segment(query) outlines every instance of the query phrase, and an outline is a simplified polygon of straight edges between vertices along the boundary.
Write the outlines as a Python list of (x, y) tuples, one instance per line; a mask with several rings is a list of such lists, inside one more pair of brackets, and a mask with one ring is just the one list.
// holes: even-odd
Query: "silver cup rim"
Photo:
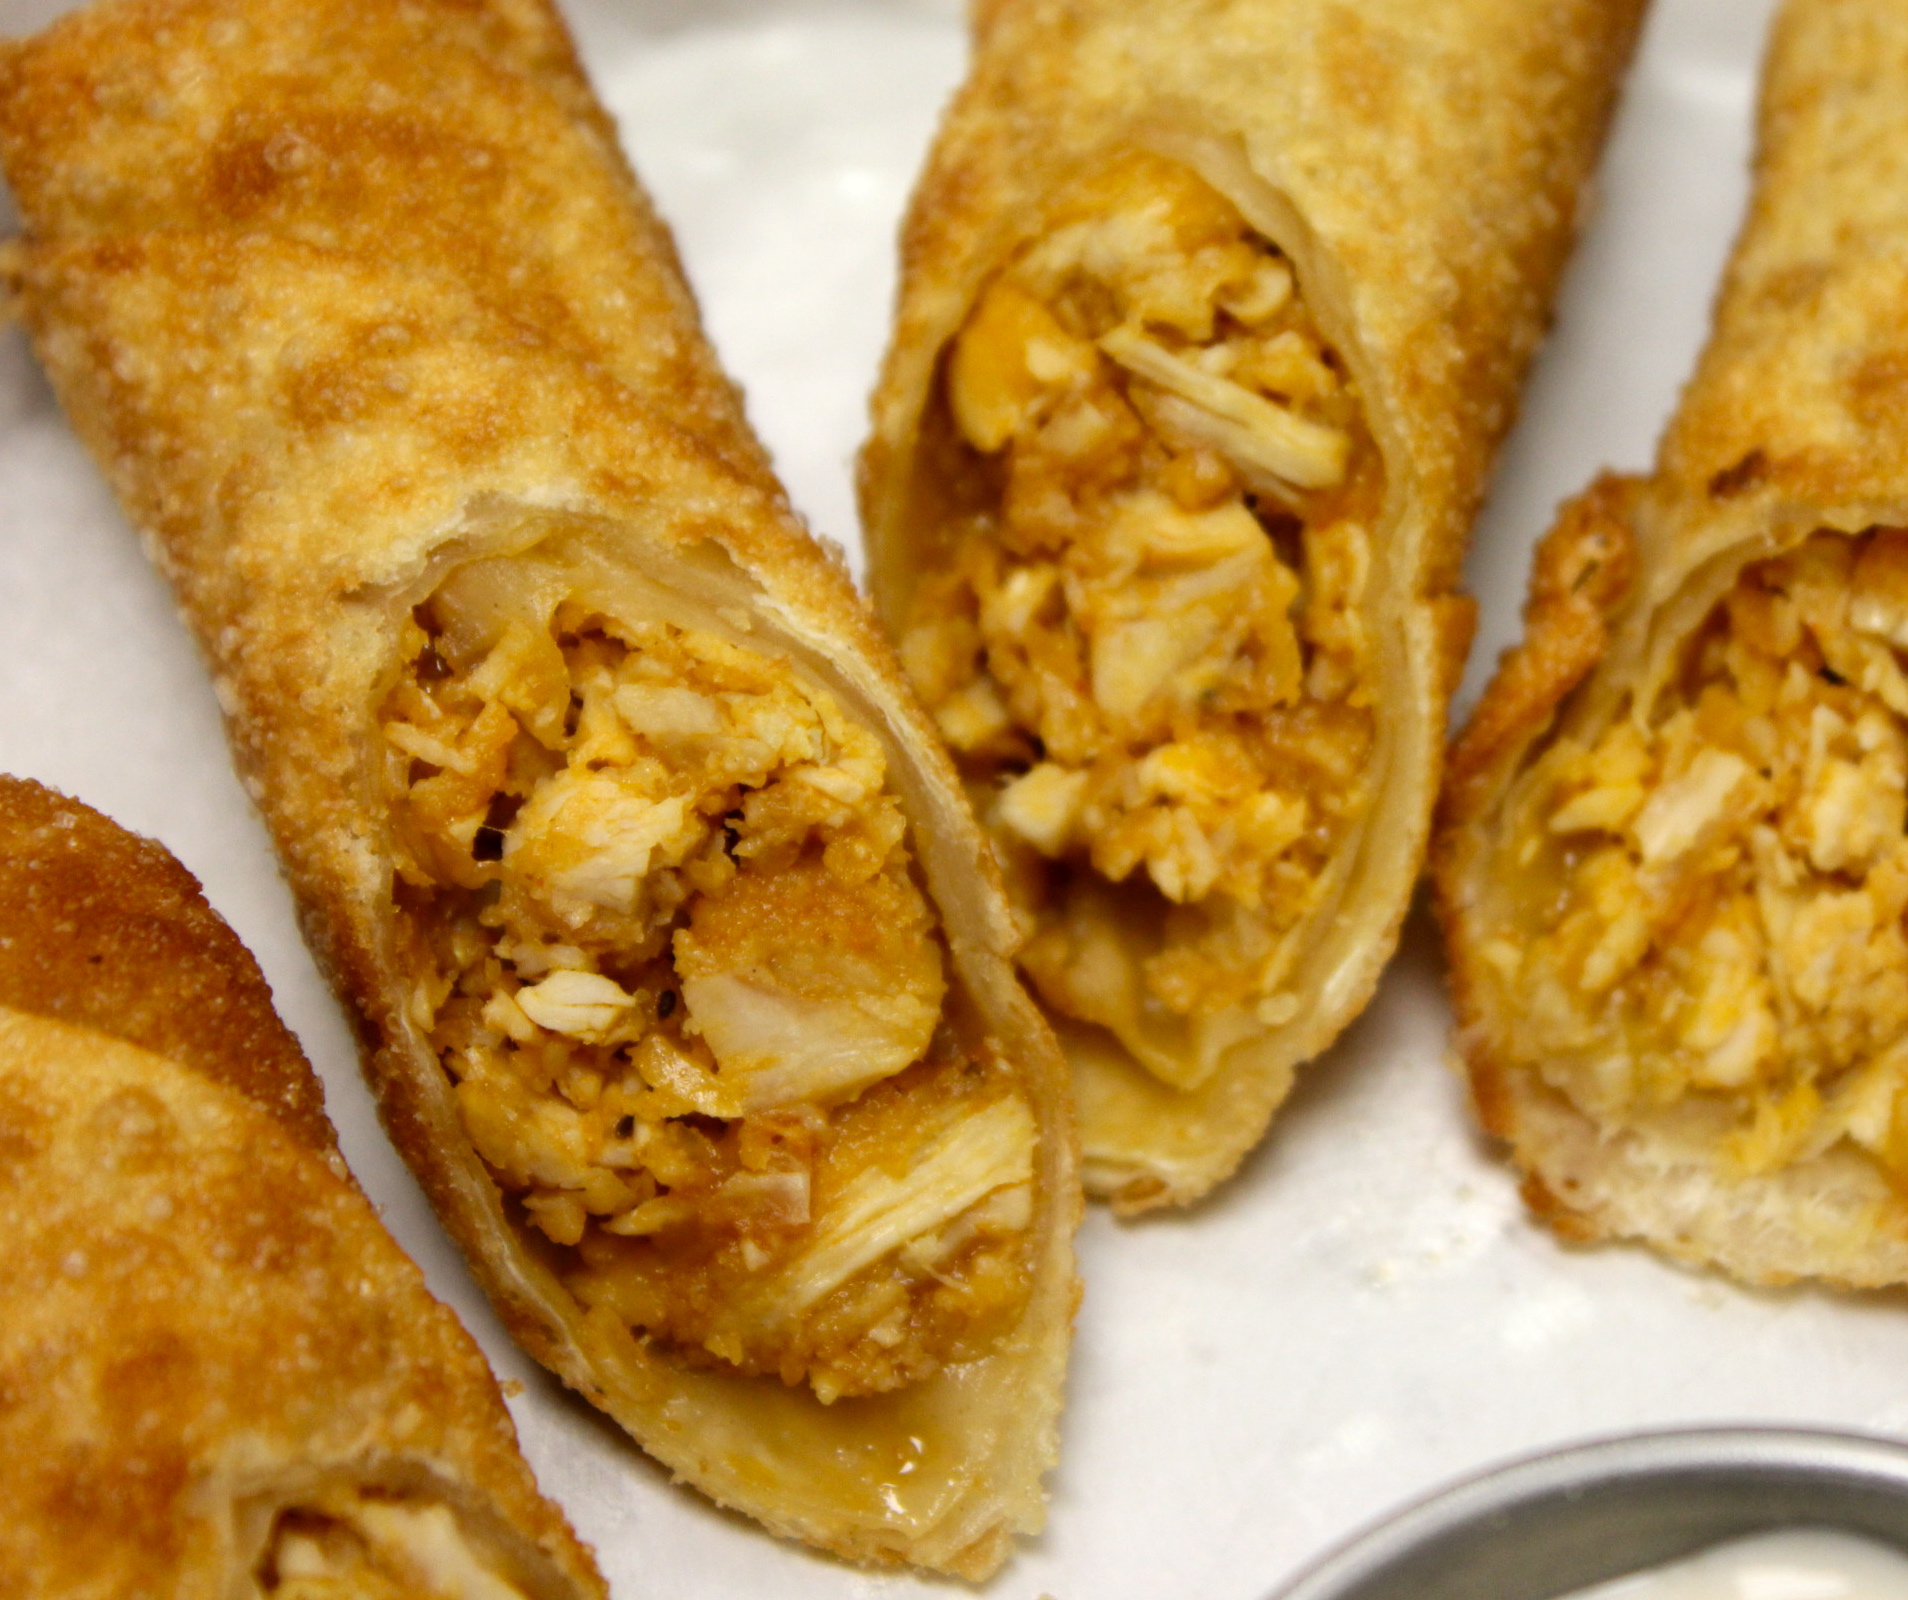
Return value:
[(1719, 1472), (1745, 1478), (1781, 1476), (1840, 1480), (1899, 1497), (1908, 1508), (1908, 1442), (1874, 1433), (1793, 1425), (1717, 1425), (1668, 1428), (1604, 1435), (1515, 1457), (1425, 1493), (1333, 1546), (1268, 1596), (1268, 1600), (1340, 1600), (1421, 1550), (1469, 1530), (1511, 1526), (1518, 1510), (1573, 1497), (1597, 1485)]

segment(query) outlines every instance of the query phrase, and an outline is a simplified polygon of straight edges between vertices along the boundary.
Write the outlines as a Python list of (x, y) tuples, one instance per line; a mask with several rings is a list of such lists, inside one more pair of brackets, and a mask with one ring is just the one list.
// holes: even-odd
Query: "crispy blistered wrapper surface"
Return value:
[(318, 1083), (275, 1013), (257, 966), (172, 856), (87, 808), (20, 779), (0, 778), (0, 1196), (9, 1267), (0, 1278), (0, 1542), (0, 1589), (23, 1600), (151, 1593), (226, 1594), (245, 1578), (273, 1507), (308, 1502), (337, 1485), (429, 1497), (501, 1551), (511, 1577), (535, 1600), (606, 1594), (589, 1555), (532, 1480), (495, 1382), (475, 1345), (390, 1238), (339, 1162)]
[(1722, 285), (1712, 335), (1646, 480), (1606, 480), (1566, 507), (1538, 554), (1523, 640), (1509, 653), (1452, 753), (1433, 861), (1463, 1049), (1484, 1125), (1511, 1144), (1533, 1206), (1571, 1239), (1631, 1238), (1756, 1283), (1813, 1277), (1860, 1287), (1908, 1281), (1908, 1212), (1872, 1163), (1838, 1147), (1756, 1178), (1727, 1178), (1671, 1124), (1606, 1128), (1509, 1054), (1510, 1005), (1482, 955), (1497, 872), (1513, 850), (1505, 809), (1517, 781), (1561, 733), (1600, 727), (1635, 693), (1646, 693), (1745, 565), (1791, 549), (1819, 529), (1854, 533), (1908, 521), (1908, 373), (1899, 338), (1908, 275), (1908, 20), (1884, 0), (1792, 0), (1777, 17), (1764, 74), (1754, 195)]
[(1377, 652), (1373, 808), (1351, 842), (1352, 864), (1296, 969), (1297, 1014), (1236, 1046), (1203, 1088), (1187, 1094), (1156, 1084), (1098, 1032), (1073, 1044), (1086, 1163), (1123, 1208), (1195, 1199), (1235, 1170), (1290, 1089), (1295, 1068), (1324, 1049), (1366, 1004), (1393, 949), (1423, 859), (1441, 762), (1447, 704), (1469, 646), (1473, 606), (1455, 589), (1467, 536), (1588, 195), (1589, 177), (1635, 35), (1643, 0), (1464, 0), (1431, 8), (1400, 0), (1351, 7), (1328, 0), (988, 0), (975, 8), (975, 66), (947, 116), (904, 227), (900, 307), (862, 463), (861, 492), (877, 610), (901, 628), (928, 550), (921, 484), (932, 468), (923, 427), (945, 351), (991, 275), (1043, 230), (1052, 197), (1093, 164), (1134, 145), (1189, 163), (1290, 258), (1316, 320), (1357, 381), (1388, 483), (1365, 608)]
[(196, 881), (164, 847), (126, 831), (99, 814), (27, 781), (0, 778), (0, 903), (8, 926), (0, 930), (0, 1004), (103, 1032), (173, 1061), (244, 1096), (272, 1113), (296, 1141), (334, 1158), (337, 1139), (324, 1111), (322, 1090), (293, 1036), (276, 1015), (264, 978), (232, 929), (207, 905)]
[[(556, 14), (540, 1), (133, 0), (84, 12), (0, 57), (0, 149), (28, 229), (9, 271), (28, 330), (67, 410), (177, 591), (215, 674), (240, 770), (273, 829), (315, 950), (357, 1015), (385, 1123), (518, 1341), (616, 1419), (674, 1473), (773, 1529), (848, 1556), (986, 1574), (1041, 1520), (1076, 1289), (1070, 1249), (1078, 1202), (1065, 1065), (1008, 964), (1013, 924), (956, 781), (841, 565), (793, 517), (703, 337), (669, 239), (623, 161)], [(1040, 1125), (1032, 1300), (993, 1352), (892, 1397), (826, 1406), (779, 1383), (686, 1368), (584, 1310), (519, 1236), (460, 1122), (447, 1078), (408, 1007), (415, 977), (396, 952), (388, 810), (375, 713), (396, 674), (411, 609), (456, 562), (520, 548), (526, 522), (578, 531), (613, 569), (729, 617), (760, 646), (798, 661), (881, 738), (957, 979), (1000, 1054), (1014, 1063)]]

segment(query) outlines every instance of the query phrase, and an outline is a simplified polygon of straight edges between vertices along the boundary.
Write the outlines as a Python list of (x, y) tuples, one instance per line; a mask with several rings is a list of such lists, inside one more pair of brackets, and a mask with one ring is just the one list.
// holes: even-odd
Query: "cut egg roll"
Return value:
[(0, 1306), (0, 1590), (14, 1600), (104, 1600), (157, 1595), (286, 1600), (607, 1600), (592, 1558), (533, 1482), (496, 1384), (477, 1347), (391, 1238), (341, 1165), (319, 1087), (250, 956), (166, 851), (34, 783), (0, 777), (0, 1223), (8, 1243)]
[(860, 471), (873, 597), (998, 849), (1025, 939), (1018, 959), (1072, 1059), (1087, 1189), (1127, 1212), (1197, 1199), (1230, 1174), (1264, 1133), (1295, 1077), (1366, 1005), (1393, 947), (1424, 856), (1450, 691), (1470, 639), (1472, 605), (1454, 590), (1468, 530), (1560, 274), (1642, 0), (1386, 0), (1354, 7), (1317, 0), (998, 0), (976, 7), (974, 70), (946, 118), (904, 229), (898, 318)]
[(1775, 24), (1763, 87), (1753, 201), (1722, 286), (1711, 338), (1646, 479), (1607, 477), (1565, 509), (1539, 551), (1523, 639), (1507, 656), (1453, 752), (1435, 868), (1463, 1048), (1482, 1120), (1515, 1154), (1531, 1205), (1571, 1240), (1631, 1239), (1758, 1284), (1808, 1277), (1856, 1287), (1908, 1282), (1908, 840), (1904, 828), (1908, 759), (1908, 419), (1900, 308), (1908, 297), (1908, 17), (1884, 0), (1792, 0)]
[(1012, 969), (1012, 917), (957, 780), (842, 565), (794, 517), (705, 341), (666, 234), (624, 164), (554, 11), (534, 0), (131, 0), (86, 11), (0, 57), (0, 148), (26, 227), (9, 265), (15, 301), (65, 407), (170, 578), (213, 669), (241, 771), (272, 827), (316, 952), (357, 1016), (386, 1125), (515, 1336), (679, 1477), (783, 1534), (853, 1558), (985, 1575), (1041, 1517), (1075, 1297), (1070, 1239), (1079, 1207), (1065, 1061)]

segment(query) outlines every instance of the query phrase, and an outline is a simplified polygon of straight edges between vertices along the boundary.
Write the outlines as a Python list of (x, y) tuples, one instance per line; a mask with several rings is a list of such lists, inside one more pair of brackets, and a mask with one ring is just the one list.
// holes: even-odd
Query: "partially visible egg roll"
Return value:
[(196, 881), (163, 846), (120, 828), (91, 809), (28, 781), (0, 776), (0, 1004), (110, 1035), (224, 1085), (268, 1111), (293, 1138), (345, 1175), (319, 1083), (296, 1040), (276, 1014), (265, 980), (237, 935), (206, 902)]
[(7, 1242), (0, 1300), (0, 1587), (13, 1600), (100, 1600), (137, 1595), (382, 1600), (606, 1600), (604, 1582), (558, 1510), (538, 1493), (495, 1383), (476, 1346), (393, 1242), (341, 1166), (319, 1088), (249, 955), (167, 852), (35, 784), (0, 777), (0, 1227)]
[(1908, 1282), (1908, 472), (1908, 16), (1886, 0), (1790, 0), (1776, 22), (1766, 65), (1752, 206), (1725, 275), (1711, 338), (1646, 480), (1607, 477), (1565, 510), (1539, 552), (1525, 628), (1454, 749), (1435, 866), (1463, 1047), (1484, 1126), (1510, 1143), (1532, 1205), (1569, 1239), (1630, 1238), (1757, 1283), (1813, 1278), (1856, 1287)]
[(1363, 1009), (1391, 952), (1424, 855), (1449, 694), (1470, 640), (1471, 606), (1454, 588), (1469, 527), (1567, 252), (1643, 0), (1378, 0), (992, 0), (976, 7), (973, 72), (948, 114), (904, 228), (900, 306), (861, 473), (875, 603), (991, 830), (1028, 937), (1019, 959), (1073, 1058), (1087, 1188), (1127, 1211), (1196, 1199), (1234, 1170), (1310, 1060)]
[(793, 517), (703, 337), (667, 237), (623, 162), (554, 10), (538, 0), (129, 0), (97, 7), (0, 56), (0, 149), (27, 228), (10, 273), (28, 329), (65, 406), (168, 574), (213, 666), (242, 772), (273, 828), (317, 952), (357, 1014), (386, 1124), (517, 1338), (683, 1479), (774, 1529), (851, 1557), (986, 1574), (1041, 1519), (1075, 1293), (1070, 1241), (1079, 1205), (1064, 1062), (1010, 966), (1012, 922), (957, 782), (843, 569)]

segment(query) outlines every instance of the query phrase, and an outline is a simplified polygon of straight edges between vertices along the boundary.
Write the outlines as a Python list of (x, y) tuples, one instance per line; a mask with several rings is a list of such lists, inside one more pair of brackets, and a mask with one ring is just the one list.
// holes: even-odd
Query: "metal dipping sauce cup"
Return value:
[(1908, 1550), (1908, 1444), (1874, 1436), (1790, 1428), (1728, 1427), (1641, 1433), (1602, 1439), (1530, 1457), (1460, 1482), (1403, 1509), (1323, 1557), (1268, 1600), (1546, 1600), (1679, 1558), (1730, 1539), (1789, 1525), (1848, 1531)]

